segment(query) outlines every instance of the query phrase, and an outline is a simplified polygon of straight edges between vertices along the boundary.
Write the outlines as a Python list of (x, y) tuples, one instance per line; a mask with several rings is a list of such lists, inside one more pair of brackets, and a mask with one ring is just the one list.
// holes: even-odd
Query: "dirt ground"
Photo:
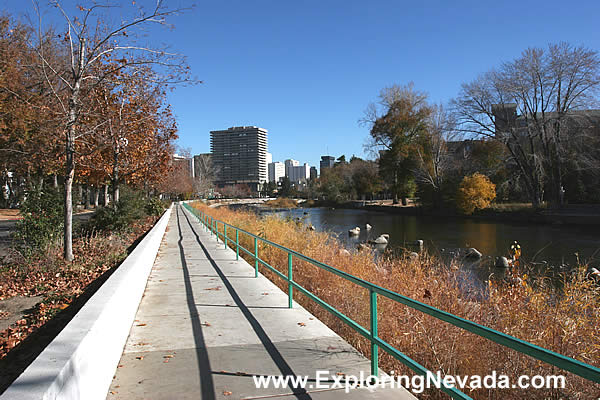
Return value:
[(43, 299), (42, 296), (25, 297), (23, 296), (16, 296), (11, 298), (3, 300), (0, 300), (0, 331), (4, 330), (23, 317), (27, 311)]

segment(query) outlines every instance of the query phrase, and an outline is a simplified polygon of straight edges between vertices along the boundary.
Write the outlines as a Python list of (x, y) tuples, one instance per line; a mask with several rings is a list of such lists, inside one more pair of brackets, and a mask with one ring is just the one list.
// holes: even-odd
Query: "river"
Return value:
[[(600, 262), (600, 229), (593, 225), (545, 225), (479, 220), (455, 217), (421, 216), (409, 216), (370, 211), (350, 209), (310, 208), (306, 209), (299, 208), (285, 211), (262, 211), (284, 217), (303, 218), (306, 224), (311, 224), (319, 231), (329, 231), (334, 233), (349, 247), (355, 248), (357, 244), (385, 233), (391, 235), (388, 248), (411, 247), (410, 244), (419, 239), (423, 240), (426, 248), (430, 253), (437, 254), (446, 259), (453, 249), (474, 247), (484, 254), (483, 263), (473, 271), (483, 282), (490, 273), (500, 274), (499, 270), (493, 267), (493, 259), (497, 256), (509, 256), (509, 247), (514, 240), (518, 241), (522, 248), (522, 258), (527, 264), (536, 263), (535, 273), (546, 275), (550, 273), (555, 277), (577, 265), (577, 253), (581, 261), (597, 267)], [(360, 235), (356, 237), (349, 237), (348, 230), (356, 226), (361, 228)], [(369, 232), (364, 228), (367, 223), (373, 227)]]

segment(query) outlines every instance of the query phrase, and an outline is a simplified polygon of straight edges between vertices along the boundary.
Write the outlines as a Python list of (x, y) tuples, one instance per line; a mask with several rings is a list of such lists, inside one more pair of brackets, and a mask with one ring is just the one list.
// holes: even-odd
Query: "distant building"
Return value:
[(211, 152), (213, 163), (218, 172), (216, 183), (219, 187), (237, 184), (247, 184), (252, 190), (258, 191), (261, 185), (268, 180), (267, 161), (267, 130), (254, 126), (240, 126), (218, 131), (211, 131)]
[(173, 154), (172, 158), (173, 162), (174, 165), (181, 168), (182, 170), (186, 172), (186, 174), (193, 178), (194, 176), (194, 159), (183, 156), (177, 154)]
[(288, 175), (287, 175), (292, 183), (302, 183), (307, 181), (310, 177), (310, 167), (306, 162), (301, 166), (299, 165), (290, 167)]
[(320, 170), (323, 171), (323, 169), (330, 168), (331, 168), (334, 166), (335, 162), (335, 157), (326, 155), (327, 156), (321, 156), (320, 166)]
[(311, 166), (310, 169), (310, 179), (313, 180), (317, 178), (318, 177), (317, 168), (313, 166)]
[(288, 159), (284, 161), (285, 167), (285, 176), (291, 179), (290, 175), (293, 167), (298, 166), (299, 166), (299, 161), (291, 159)]
[(268, 181), (278, 183), (284, 176), (285, 178), (285, 167), (284, 163), (278, 162), (271, 162), (268, 166)]

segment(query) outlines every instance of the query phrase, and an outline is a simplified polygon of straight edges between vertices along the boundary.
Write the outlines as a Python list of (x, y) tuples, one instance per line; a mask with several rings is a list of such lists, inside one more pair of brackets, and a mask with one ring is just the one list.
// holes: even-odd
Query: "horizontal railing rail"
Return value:
[[(288, 307), (292, 309), (293, 289), (296, 289), (337, 317), (371, 342), (371, 375), (378, 376), (378, 351), (380, 347), (402, 363), (420, 375), (427, 375), (430, 371), (379, 337), (377, 333), (377, 295), (385, 297), (484, 338), (577, 375), (595, 383), (600, 383), (600, 369), (593, 366), (484, 326), (394, 292), (359, 278), (252, 233), (219, 220), (187, 204), (183, 206), (194, 215), (210, 233), (216, 236), (217, 242), (221, 237), (226, 247), (230, 242), (236, 251), (236, 259), (239, 259), (240, 249), (254, 259), (255, 276), (258, 276), (259, 264), (266, 267), (288, 283)], [(368, 290), (370, 299), (370, 327), (367, 329), (293, 280), (293, 258), (302, 260), (354, 283)], [(260, 258), (258, 252), (259, 241), (288, 253), (288, 272), (287, 276)], [(442, 391), (457, 399), (472, 399), (454, 387), (446, 386), (442, 380)], [(254, 239), (254, 251), (244, 248), (240, 243), (239, 237), (240, 233)], [(227, 233), (227, 228), (235, 230), (235, 243)], [(219, 225), (223, 227), (219, 232)]]

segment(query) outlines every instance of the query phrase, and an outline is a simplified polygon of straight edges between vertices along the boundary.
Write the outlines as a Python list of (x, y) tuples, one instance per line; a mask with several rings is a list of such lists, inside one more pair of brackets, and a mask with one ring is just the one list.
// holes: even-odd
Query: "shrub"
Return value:
[(29, 252), (34, 252), (43, 249), (50, 243), (58, 239), (63, 229), (63, 216), (64, 200), (61, 192), (53, 188), (46, 190), (37, 190), (28, 192), (20, 208), (20, 212), (23, 217), (16, 225), (16, 238), (22, 242), (21, 248)]
[(491, 182), (487, 176), (479, 173), (474, 173), (473, 175), (465, 176), (462, 181), (458, 190), (457, 197), (457, 206), (459, 210), (465, 214), (471, 214), (477, 209), (487, 208), (495, 198), (495, 185)]
[(156, 197), (151, 197), (146, 200), (145, 209), (146, 214), (150, 216), (160, 216), (164, 211), (166, 207), (166, 204), (158, 198)]
[(104, 230), (112, 230), (119, 231), (128, 229), (135, 220), (145, 217), (147, 213), (146, 201), (140, 192), (126, 188), (122, 188), (120, 192), (120, 197), (118, 202), (111, 207), (104, 207), (98, 210), (94, 216), (92, 222), (93, 226), (97, 229)]

